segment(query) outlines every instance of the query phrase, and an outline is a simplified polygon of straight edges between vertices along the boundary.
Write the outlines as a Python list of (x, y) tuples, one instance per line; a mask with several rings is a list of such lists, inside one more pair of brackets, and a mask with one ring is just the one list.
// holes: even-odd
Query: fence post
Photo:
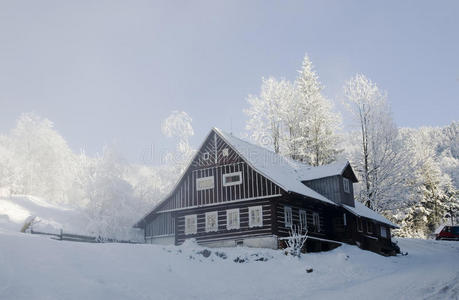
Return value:
[(60, 229), (60, 237), (59, 235), (61, 241), (63, 238), (63, 229)]

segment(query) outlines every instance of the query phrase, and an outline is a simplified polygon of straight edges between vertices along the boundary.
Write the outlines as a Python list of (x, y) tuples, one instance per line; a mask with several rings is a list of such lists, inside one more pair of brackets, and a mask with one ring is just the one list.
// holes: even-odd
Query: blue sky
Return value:
[(342, 84), (357, 72), (365, 74), (388, 92), (395, 119), (399, 126), (442, 126), (459, 119), (459, 2), (455, 1), (302, 1), (0, 1), (0, 132), (8, 132), (21, 112), (32, 111), (53, 121), (74, 150), (85, 149), (90, 155), (100, 150), (104, 144), (115, 144), (126, 158), (134, 162), (140, 161), (144, 151), (152, 145), (160, 152), (172, 144), (161, 135), (160, 122), (173, 110), (187, 111), (193, 119), (195, 133), (192, 142), (196, 147), (212, 126), (239, 133), (243, 131), (245, 120), (242, 110), (247, 107), (246, 95), (258, 93), (262, 75), (294, 80), (305, 52), (309, 54), (325, 88), (325, 94), (339, 104), (342, 98)]

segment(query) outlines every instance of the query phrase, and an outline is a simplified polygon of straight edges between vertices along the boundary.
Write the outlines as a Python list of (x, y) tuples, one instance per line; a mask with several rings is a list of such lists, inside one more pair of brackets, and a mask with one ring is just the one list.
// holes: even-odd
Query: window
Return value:
[(253, 207), (249, 207), (249, 227), (261, 227), (263, 226), (262, 211), (262, 206), (255, 206)]
[(313, 215), (313, 224), (317, 232), (320, 232), (321, 231), (320, 224), (320, 220), (319, 213), (314, 212)]
[(196, 180), (196, 190), (199, 191), (203, 190), (212, 189), (214, 188), (214, 177), (212, 176), (208, 176), (210, 177), (206, 177), (198, 178)]
[(306, 230), (307, 230), (307, 215), (305, 210), (299, 210), (299, 214), (300, 222), (301, 229)]
[(230, 209), (228, 210), (227, 211), (227, 230), (238, 229), (240, 228), (239, 215), (239, 209)]
[(287, 206), (284, 206), (284, 219), (285, 227), (292, 227), (292, 208)]
[(386, 227), (381, 225), (380, 228), (380, 234), (382, 238), (387, 238), (387, 232)]
[(345, 178), (343, 178), (343, 182), (344, 190), (345, 193), (350, 193), (350, 186), (349, 179)]
[(359, 218), (358, 217), (357, 224), (357, 231), (362, 232), (363, 230), (362, 220)]
[(347, 226), (347, 220), (346, 213), (343, 213), (343, 225), (346, 226)]
[(242, 183), (242, 172), (235, 172), (233, 173), (223, 174), (223, 185), (226, 186), (230, 186), (237, 185)]
[(368, 221), (367, 222), (367, 231), (369, 234), (373, 233), (373, 223)]
[(214, 212), (209, 212), (205, 213), (205, 226), (206, 232), (213, 232), (218, 231), (218, 212), (216, 211), (212, 211)]
[(210, 156), (208, 152), (204, 152), (202, 155), (202, 159), (205, 160), (207, 160), (211, 157)]
[(188, 215), (186, 216), (185, 217), (185, 233), (186, 235), (195, 234), (197, 233), (197, 215)]
[(227, 157), (229, 154), (229, 149), (228, 148), (224, 148), (222, 151), (222, 153), (223, 157)]

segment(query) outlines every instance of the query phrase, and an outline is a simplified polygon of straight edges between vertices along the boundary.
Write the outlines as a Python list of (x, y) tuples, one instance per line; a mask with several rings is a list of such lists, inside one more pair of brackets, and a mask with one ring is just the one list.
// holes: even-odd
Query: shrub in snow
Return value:
[(301, 256), (301, 252), (306, 241), (308, 236), (307, 235), (308, 231), (304, 229), (299, 228), (299, 227), (295, 225), (291, 228), (289, 237), (286, 240), (287, 247), (286, 250), (287, 253), (293, 256), (299, 257)]

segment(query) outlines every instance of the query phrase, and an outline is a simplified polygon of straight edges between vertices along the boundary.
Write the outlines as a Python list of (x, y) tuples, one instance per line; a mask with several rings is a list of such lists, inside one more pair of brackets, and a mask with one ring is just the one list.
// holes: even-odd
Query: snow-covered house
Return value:
[(231, 246), (240, 245), (275, 248), (282, 247), (284, 238), (289, 236), (291, 227), (298, 227), (307, 232), (308, 238), (307, 247), (309, 251), (327, 250), (343, 242), (359, 245), (362, 248), (389, 255), (394, 249), (391, 239), (390, 229), (398, 227), (382, 216), (354, 200), (353, 184), (357, 179), (348, 161), (336, 162), (325, 166), (313, 167), (285, 158), (262, 147), (254, 145), (214, 128), (208, 135), (172, 191), (134, 226), (144, 229), (146, 243), (171, 244), (181, 244), (185, 239), (194, 238), (201, 244), (209, 246)]

